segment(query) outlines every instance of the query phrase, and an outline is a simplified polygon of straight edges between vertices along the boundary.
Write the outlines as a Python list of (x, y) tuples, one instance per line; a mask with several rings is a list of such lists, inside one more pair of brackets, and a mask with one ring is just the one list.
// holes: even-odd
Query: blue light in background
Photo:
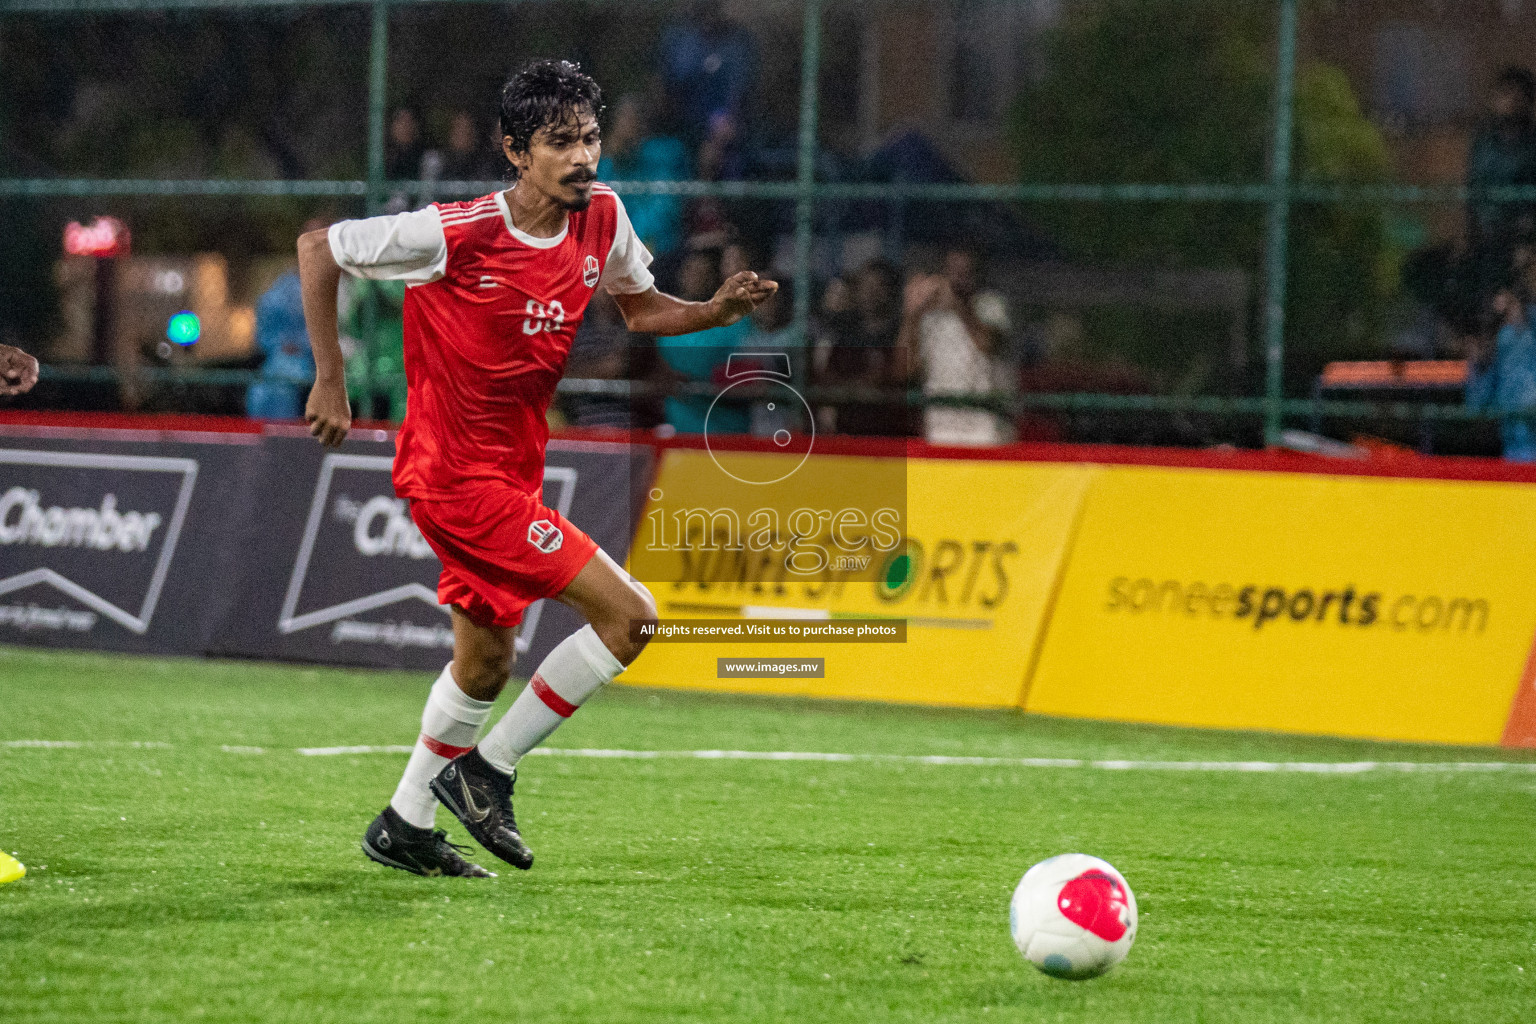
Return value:
[(171, 317), (166, 330), (166, 336), (169, 341), (181, 346), (188, 346), (197, 342), (201, 335), (201, 324), (197, 315), (189, 311), (181, 311)]

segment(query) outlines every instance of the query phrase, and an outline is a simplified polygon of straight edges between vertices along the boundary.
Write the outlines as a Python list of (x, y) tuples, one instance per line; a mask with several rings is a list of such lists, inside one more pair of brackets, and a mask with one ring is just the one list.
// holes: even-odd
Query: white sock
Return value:
[(547, 655), (510, 708), (478, 745), (479, 752), (491, 765), (510, 774), (522, 756), (540, 743), (593, 694), (625, 668), (606, 647), (589, 624), (569, 636)]
[(430, 828), (434, 826), (437, 801), (427, 785), (449, 760), (472, 749), (480, 729), (489, 717), (493, 702), (475, 700), (464, 693), (453, 678), (450, 663), (433, 684), (422, 718), (422, 728), (403, 776), (390, 803), (405, 821), (420, 828)]

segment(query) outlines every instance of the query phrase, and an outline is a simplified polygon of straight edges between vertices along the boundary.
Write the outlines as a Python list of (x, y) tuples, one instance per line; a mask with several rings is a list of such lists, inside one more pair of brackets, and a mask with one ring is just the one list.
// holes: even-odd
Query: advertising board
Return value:
[[(707, 451), (667, 450), (631, 552), (630, 571), (654, 592), (661, 619), (715, 617), (741, 623), (901, 621), (902, 643), (856, 637), (777, 643), (718, 641), (699, 643), (655, 639), (620, 679), (631, 684), (989, 707), (1017, 706), (1042, 629), (1089, 474), (1085, 467), (1002, 462), (811, 455), (793, 490), (768, 503), (748, 479), (777, 479), (778, 472), (738, 473), (741, 480), (724, 479)], [(756, 553), (744, 539), (732, 544), (711, 533), (771, 509), (778, 523), (790, 523), (801, 508), (825, 513), (802, 545), (833, 553), (829, 564), (799, 578), (787, 567), (788, 549)], [(773, 657), (821, 660), (820, 675), (727, 676), (721, 662)], [(876, 523), (863, 544), (831, 544), (838, 515), (844, 509), (860, 510)], [(801, 455), (757, 455), (756, 460), (781, 460), (786, 468)], [(878, 513), (887, 507), (894, 512), (882, 534)]]
[(1149, 468), (1101, 467), (1093, 476), (1044, 649), (1024, 703), (1028, 710), (1053, 715), (1212, 727), (1475, 744), (1499, 743), (1536, 630), (1536, 488), (1520, 484)]
[(165, 653), (199, 653), (207, 647), (222, 609), (221, 594), (208, 594), (207, 581), (227, 576), (235, 550), (227, 540), (241, 522), (257, 448), (256, 439), (239, 436), (212, 439), (207, 443), (0, 438), (0, 642)]

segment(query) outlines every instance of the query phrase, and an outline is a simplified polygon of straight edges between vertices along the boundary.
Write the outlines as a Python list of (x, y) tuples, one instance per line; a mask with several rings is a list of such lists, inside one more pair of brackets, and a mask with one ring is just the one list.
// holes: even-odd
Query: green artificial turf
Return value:
[[(356, 847), (363, 829), (392, 793), (404, 755), (300, 756), (296, 747), (411, 743), (429, 677), (189, 660), (155, 660), (0, 649), (0, 740), (90, 741), (78, 749), (0, 745), (0, 845), (30, 865), (27, 879), (0, 888), (0, 1021), (540, 1022), (811, 1021), (1374, 1021), (1529, 1022), (1536, 1019), (1536, 774), (1524, 771), (1329, 775), (837, 762), (541, 757), (526, 761), (516, 807), (539, 862), (489, 881), (421, 879), (367, 863)], [(1515, 752), (1384, 745), (1080, 723), (989, 713), (681, 694), (612, 687), (553, 737), (561, 748), (712, 749), (1178, 760), (1521, 760)], [(1025, 867), (1073, 849), (1101, 855), (1121, 868), (1140, 898), (1141, 931), (1128, 961), (1108, 977), (1079, 984), (1048, 979), (1020, 960), (1007, 935), (1007, 899)]]

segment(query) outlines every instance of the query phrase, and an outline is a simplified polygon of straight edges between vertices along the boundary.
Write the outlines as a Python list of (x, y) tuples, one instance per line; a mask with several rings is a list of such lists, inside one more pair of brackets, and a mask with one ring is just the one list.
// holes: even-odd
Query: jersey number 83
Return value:
[(557, 331), (564, 322), (566, 314), (560, 301), (553, 300), (546, 305), (529, 298), (526, 306), (527, 316), (521, 328), (526, 335), (535, 335), (541, 331), (552, 332)]

